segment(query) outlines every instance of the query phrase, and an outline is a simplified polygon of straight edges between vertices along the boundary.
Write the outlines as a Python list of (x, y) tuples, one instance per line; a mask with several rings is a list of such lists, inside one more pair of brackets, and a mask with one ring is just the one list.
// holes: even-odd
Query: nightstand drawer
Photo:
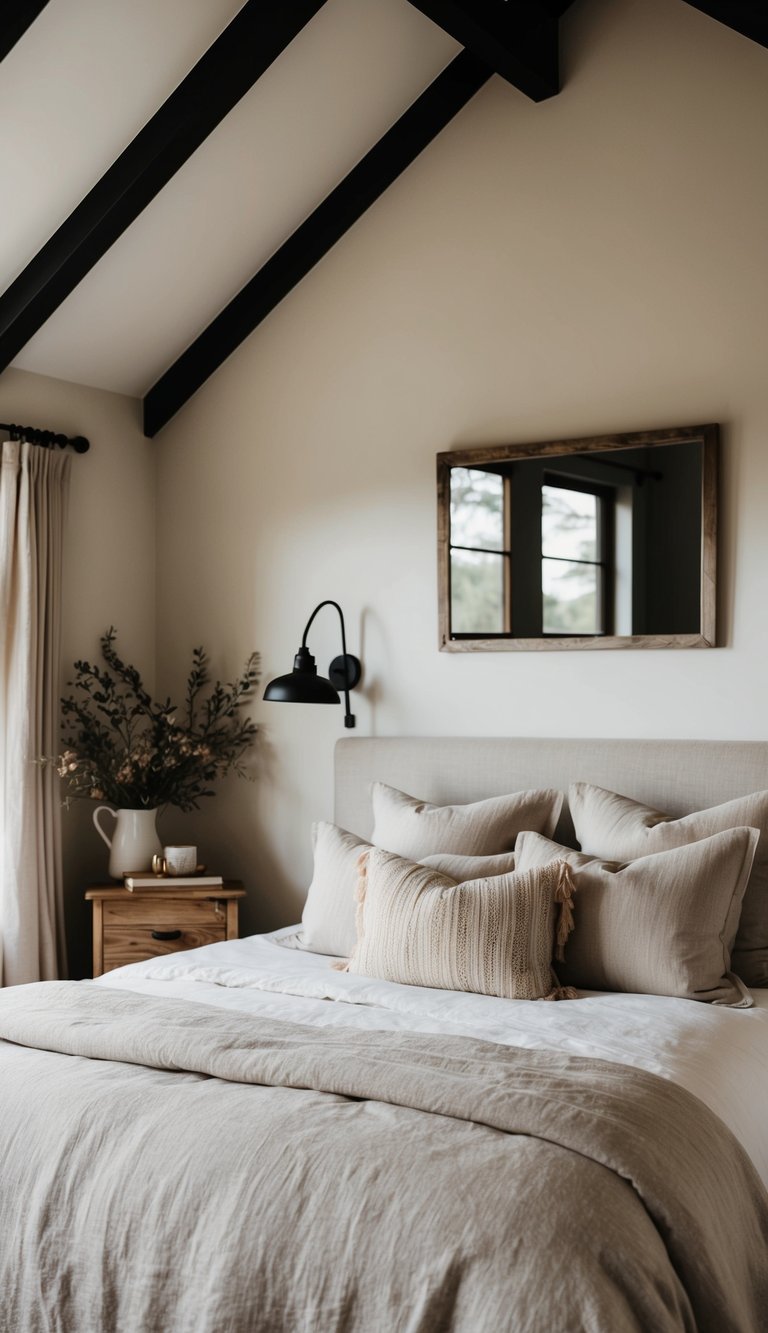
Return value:
[[(223, 919), (219, 924), (204, 926), (191, 926), (187, 923), (170, 922), (164, 927), (157, 923), (150, 925), (105, 925), (103, 933), (103, 971), (108, 971), (126, 964), (222, 941), (227, 937)], [(152, 932), (173, 935), (170, 939), (155, 939)]]
[(224, 926), (226, 918), (226, 904), (218, 901), (205, 899), (193, 901), (186, 899), (153, 897), (146, 895), (135, 899), (127, 898), (117, 901), (105, 901), (103, 908), (103, 920), (105, 932), (109, 927), (145, 925), (160, 928), (182, 928), (186, 929)]
[(93, 915), (93, 976), (134, 962), (238, 938), (238, 906), (245, 893), (239, 881), (225, 881), (219, 886), (149, 889), (131, 892), (118, 886), (91, 886), (86, 893), (86, 899), (91, 902)]

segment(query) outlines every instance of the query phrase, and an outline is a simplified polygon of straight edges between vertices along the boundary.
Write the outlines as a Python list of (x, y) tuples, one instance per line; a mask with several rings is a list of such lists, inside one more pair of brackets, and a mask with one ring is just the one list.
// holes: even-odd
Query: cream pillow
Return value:
[(469, 804), (437, 806), (417, 799), (383, 783), (377, 782), (372, 785), (374, 824), (372, 840), (375, 845), (415, 861), (423, 861), (425, 856), (447, 853), (466, 855), (490, 855), (513, 850), (517, 834), (525, 828), (552, 836), (564, 801), (563, 793), (551, 789), (521, 792), (495, 797)]
[(570, 787), (569, 802), (577, 839), (583, 851), (597, 856), (623, 861), (685, 845), (728, 829), (746, 826), (759, 829), (760, 838), (744, 900), (731, 960), (732, 969), (750, 986), (768, 986), (768, 791), (762, 791), (677, 819), (619, 794), (585, 783), (576, 783)]
[[(302, 931), (297, 946), (313, 952), (347, 958), (353, 952), (357, 938), (355, 920), (360, 855), (372, 845), (335, 825), (319, 821), (312, 826), (314, 857), (314, 870), (302, 917)], [(472, 857), (441, 855), (426, 858), (425, 862), (459, 882), (484, 876), (500, 875), (514, 869), (514, 854), (507, 853), (491, 857)]]
[(420, 863), (450, 877), (460, 883), (475, 879), (490, 878), (513, 872), (515, 868), (515, 856), (513, 852), (505, 852), (496, 855), (478, 856), (443, 853), (421, 857)]
[(362, 857), (359, 895), (358, 941), (345, 970), (350, 972), (418, 986), (477, 993), (515, 999), (559, 998), (562, 994), (551, 968), (556, 922), (560, 950), (572, 925), (570, 906), (572, 885), (566, 865), (555, 862), (525, 873), (478, 879), (461, 884), (433, 869), (375, 847)]
[(531, 832), (520, 835), (515, 855), (519, 872), (541, 867), (556, 859), (567, 861), (573, 873), (576, 925), (560, 975), (564, 984), (580, 988), (676, 996), (745, 1008), (754, 1002), (743, 984), (730, 970), (729, 952), (759, 836), (757, 830), (739, 827), (681, 847), (643, 857), (625, 864), (602, 860), (559, 845)]

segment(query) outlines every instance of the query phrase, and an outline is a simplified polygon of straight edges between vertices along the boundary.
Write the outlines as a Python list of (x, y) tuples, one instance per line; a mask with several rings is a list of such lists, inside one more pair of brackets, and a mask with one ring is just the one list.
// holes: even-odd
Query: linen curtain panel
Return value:
[(53, 766), (34, 763), (40, 756), (57, 754), (61, 602), (61, 570), (64, 517), (69, 481), (71, 456), (23, 442), (3, 442), (0, 475), (0, 807), (0, 986), (55, 979), (66, 972), (60, 830), (60, 800)]

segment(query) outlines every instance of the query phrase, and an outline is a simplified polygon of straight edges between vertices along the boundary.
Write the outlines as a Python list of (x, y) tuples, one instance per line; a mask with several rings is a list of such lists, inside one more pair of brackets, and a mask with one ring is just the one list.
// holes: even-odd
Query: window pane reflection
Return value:
[(597, 560), (597, 496), (557, 486), (542, 485), (542, 552), (544, 556), (593, 561)]
[(451, 626), (453, 634), (495, 634), (504, 632), (504, 556), (489, 553), (453, 550), (451, 554)]
[(595, 634), (601, 631), (598, 614), (598, 585), (599, 567), (544, 558), (542, 562), (543, 632), (555, 634)]
[(451, 544), (456, 545), (498, 550), (503, 549), (503, 477), (475, 469), (455, 468), (451, 470)]

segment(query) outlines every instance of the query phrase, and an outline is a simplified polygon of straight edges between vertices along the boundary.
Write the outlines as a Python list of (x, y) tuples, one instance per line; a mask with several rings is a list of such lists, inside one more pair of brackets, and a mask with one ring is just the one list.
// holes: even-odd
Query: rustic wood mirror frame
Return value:
[[(715, 647), (716, 638), (717, 483), (719, 427), (715, 424), (516, 445), (479, 447), (437, 454), (439, 648), (449, 652), (541, 651), (584, 649), (591, 650), (629, 648), (692, 648)], [(679, 444), (701, 444), (700, 632), (675, 634), (575, 635), (517, 638), (511, 635), (467, 636), (451, 635), (451, 547), (450, 536), (451, 470), (529, 459), (674, 445)]]

